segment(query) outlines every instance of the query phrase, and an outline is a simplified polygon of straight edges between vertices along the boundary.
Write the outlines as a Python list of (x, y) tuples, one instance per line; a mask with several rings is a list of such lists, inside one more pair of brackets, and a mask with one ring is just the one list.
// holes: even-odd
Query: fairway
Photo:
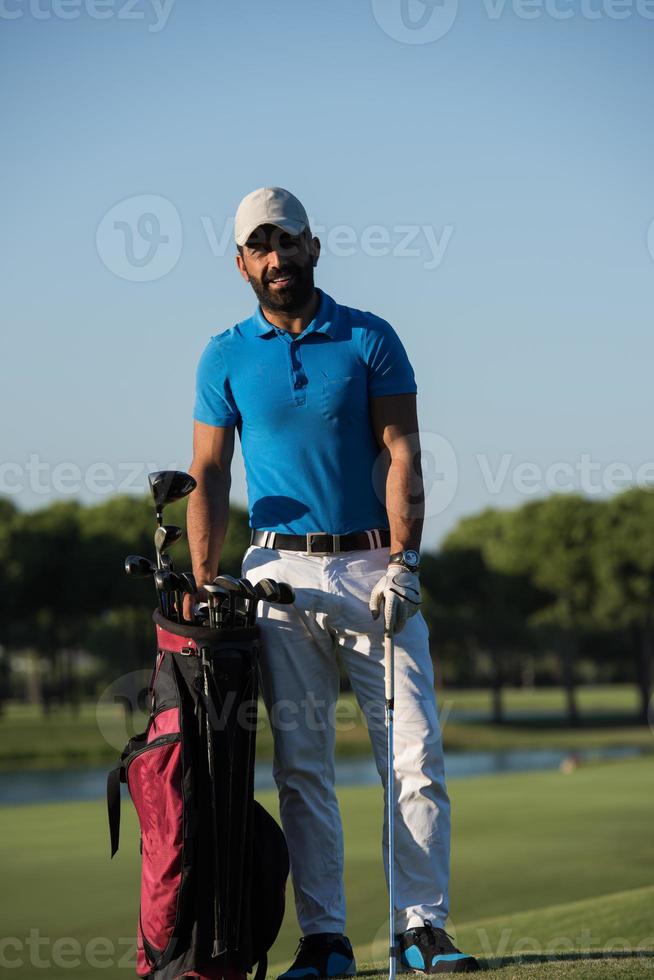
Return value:
[[(645, 760), (589, 766), (569, 775), (553, 772), (476, 778), (453, 783), (453, 874), (450, 931), (464, 947), (485, 958), (498, 977), (641, 977), (652, 973), (654, 936), (653, 844), (651, 826), (654, 799), (652, 762)], [(0, 912), (3, 937), (17, 940), (4, 946), (5, 973), (11, 961), (24, 963), (14, 974), (30, 980), (47, 975), (115, 978), (133, 976), (133, 937), (138, 903), (138, 848), (135, 818), (129, 800), (123, 806), (122, 848), (110, 863), (105, 810), (101, 803), (4, 808), (0, 813), (3, 890)], [(346, 885), (348, 901), (348, 928), (363, 972), (377, 974), (373, 965), (383, 962), (386, 939), (386, 898), (380, 859), (381, 794), (377, 789), (345, 789), (340, 792), (346, 837)], [(285, 923), (270, 958), (272, 975), (287, 964), (299, 937), (290, 900)], [(530, 962), (518, 968), (506, 964), (520, 955)], [(272, 793), (259, 796), (275, 812)]]
[[(490, 696), (488, 691), (444, 689), (437, 694), (445, 749), (449, 751), (556, 749), (566, 751), (621, 746), (652, 748), (651, 729), (635, 721), (636, 693), (634, 685), (605, 685), (578, 689), (582, 723), (574, 728), (567, 726), (564, 715), (564, 695), (561, 688), (507, 689), (505, 697), (507, 720), (503, 725), (490, 722)], [(112, 764), (130, 736), (144, 727), (147, 715), (136, 712), (129, 724), (121, 707), (104, 696), (99, 703), (82, 703), (75, 715), (68, 709), (54, 709), (46, 719), (37, 706), (13, 703), (7, 705), (0, 719), (0, 770), (26, 768), (43, 769)], [(370, 752), (369, 738), (360, 709), (351, 693), (341, 694), (335, 716), (337, 753), (340, 757), (359, 756)], [(260, 759), (269, 760), (272, 754), (272, 737), (265, 711), (261, 704), (256, 752)], [(478, 716), (472, 721), (456, 713), (475, 712)], [(149, 671), (143, 671), (144, 683), (149, 679)]]

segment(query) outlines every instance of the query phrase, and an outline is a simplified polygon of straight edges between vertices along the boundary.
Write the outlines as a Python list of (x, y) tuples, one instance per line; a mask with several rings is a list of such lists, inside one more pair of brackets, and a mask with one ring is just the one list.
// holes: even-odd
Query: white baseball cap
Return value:
[(280, 187), (258, 188), (243, 198), (237, 210), (235, 218), (235, 240), (237, 245), (243, 246), (256, 228), (265, 224), (271, 224), (294, 236), (300, 234), (309, 224), (306, 212), (300, 201), (288, 191)]

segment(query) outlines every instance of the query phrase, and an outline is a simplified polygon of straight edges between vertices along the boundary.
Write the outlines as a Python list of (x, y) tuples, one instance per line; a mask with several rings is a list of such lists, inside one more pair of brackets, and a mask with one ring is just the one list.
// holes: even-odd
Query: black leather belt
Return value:
[(386, 528), (337, 535), (320, 532), (311, 532), (304, 535), (293, 535), (261, 530), (252, 530), (250, 544), (275, 549), (301, 551), (308, 555), (324, 555), (357, 550), (371, 550), (390, 546), (390, 530)]

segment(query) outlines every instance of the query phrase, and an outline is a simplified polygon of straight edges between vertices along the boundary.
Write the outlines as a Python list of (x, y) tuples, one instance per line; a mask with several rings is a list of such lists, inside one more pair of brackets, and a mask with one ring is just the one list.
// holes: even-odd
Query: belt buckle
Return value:
[[(308, 532), (306, 535), (307, 556), (326, 556), (334, 553), (340, 550), (340, 535), (331, 534), (324, 532)], [(332, 544), (333, 546), (331, 551), (317, 551), (313, 550), (313, 539), (319, 537), (328, 537), (332, 539)]]

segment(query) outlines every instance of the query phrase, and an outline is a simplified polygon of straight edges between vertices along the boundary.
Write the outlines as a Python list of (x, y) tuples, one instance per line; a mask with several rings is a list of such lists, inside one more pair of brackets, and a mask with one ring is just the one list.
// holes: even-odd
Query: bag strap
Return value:
[(146, 741), (148, 729), (130, 739), (121, 754), (119, 764), (107, 774), (107, 804), (111, 851), (112, 859), (119, 848), (121, 798), (120, 783), (127, 783), (127, 775), (125, 761), (137, 747), (141, 747)]
[(108, 773), (107, 782), (107, 801), (111, 851), (111, 857), (112, 859), (119, 848), (120, 822), (120, 811), (121, 799), (120, 786), (121, 782), (125, 782), (125, 770), (122, 762)]

